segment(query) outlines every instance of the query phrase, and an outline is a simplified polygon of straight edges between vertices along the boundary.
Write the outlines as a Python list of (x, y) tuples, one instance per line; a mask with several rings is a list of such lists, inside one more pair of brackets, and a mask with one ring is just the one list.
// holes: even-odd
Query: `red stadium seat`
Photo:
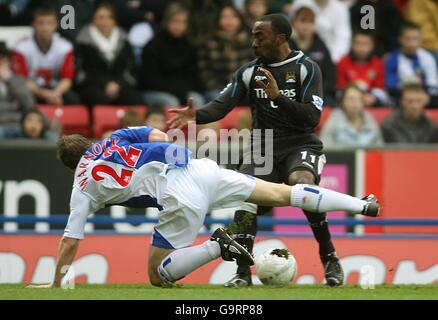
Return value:
[(394, 109), (387, 107), (380, 107), (378, 108), (370, 108), (366, 110), (369, 112), (370, 112), (374, 119), (377, 123), (380, 126), (384, 119), (385, 118), (389, 115), (394, 111)]
[(315, 130), (316, 133), (318, 134), (322, 128), (329, 117), (331, 112), (331, 108), (327, 106), (326, 105), (323, 109), (321, 116), (320, 121), (318, 125)]
[(244, 113), (249, 112), (250, 112), (250, 108), (246, 106), (238, 106), (234, 108), (223, 118), (224, 119), (219, 120), (220, 127), (224, 129), (230, 129), (237, 128), (238, 123)]
[(62, 126), (64, 134), (71, 134), (76, 133), (81, 134), (88, 137), (90, 136), (90, 117), (88, 109), (86, 106), (80, 105), (56, 106), (57, 105), (38, 105), (35, 107), (44, 114), (47, 119), (52, 120), (58, 120)]
[(93, 136), (96, 138), (101, 138), (103, 134), (107, 131), (114, 130), (118, 129), (120, 120), (124, 114), (128, 110), (135, 110), (145, 117), (147, 110), (147, 106), (125, 106), (103, 105), (97, 105), (92, 108), (93, 120), (94, 123), (93, 128)]
[(426, 111), (427, 115), (438, 125), (438, 109), (429, 109), (427, 110)]

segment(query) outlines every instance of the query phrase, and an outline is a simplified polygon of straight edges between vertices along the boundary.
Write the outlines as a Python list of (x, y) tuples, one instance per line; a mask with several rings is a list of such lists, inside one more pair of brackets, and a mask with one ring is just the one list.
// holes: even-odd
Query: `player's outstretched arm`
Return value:
[(168, 125), (170, 129), (175, 129), (173, 128), (181, 129), (187, 125), (189, 121), (196, 121), (196, 111), (193, 105), (193, 99), (189, 98), (187, 102), (187, 106), (183, 108), (175, 108), (168, 110), (171, 112), (175, 114), (171, 119), (167, 121), (167, 125)]
[(31, 288), (53, 288), (60, 287), (62, 279), (66, 274), (73, 261), (78, 249), (80, 239), (84, 239), (83, 235), (88, 215), (93, 213), (90, 209), (90, 199), (77, 188), (73, 188), (70, 203), (70, 214), (64, 234), (59, 243), (54, 277), (52, 283), (43, 285), (30, 285)]
[(58, 253), (56, 263), (55, 273), (53, 281), (49, 284), (35, 285), (29, 285), (28, 288), (60, 288), (62, 279), (66, 274), (73, 261), (78, 249), (79, 245), (79, 239), (70, 238), (64, 236), (60, 241), (58, 249)]

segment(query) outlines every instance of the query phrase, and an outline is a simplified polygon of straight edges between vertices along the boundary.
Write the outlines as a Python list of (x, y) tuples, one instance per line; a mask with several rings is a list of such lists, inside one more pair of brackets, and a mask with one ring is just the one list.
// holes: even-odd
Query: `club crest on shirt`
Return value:
[(295, 83), (296, 81), (296, 77), (295, 72), (286, 72), (285, 77), (285, 82), (288, 83)]

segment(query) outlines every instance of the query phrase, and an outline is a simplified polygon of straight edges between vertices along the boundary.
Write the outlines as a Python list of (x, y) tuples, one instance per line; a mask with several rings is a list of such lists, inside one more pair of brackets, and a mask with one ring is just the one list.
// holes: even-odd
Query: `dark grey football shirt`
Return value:
[[(197, 124), (203, 124), (213, 122), (223, 118), (235, 106), (250, 105), (252, 113), (253, 129), (273, 129), (276, 142), (284, 141), (297, 147), (305, 145), (312, 147), (322, 148), (322, 144), (314, 132), (314, 128), (318, 125), (323, 105), (322, 79), (321, 72), (317, 64), (300, 51), (293, 51), (286, 59), (278, 63), (266, 64), (257, 59), (241, 67), (236, 73), (233, 80), (216, 99), (197, 111)], [(269, 99), (263, 89), (257, 85), (256, 80), (267, 81), (266, 77), (256, 69), (262, 67), (270, 71), (275, 79), (281, 93), (275, 100)]]

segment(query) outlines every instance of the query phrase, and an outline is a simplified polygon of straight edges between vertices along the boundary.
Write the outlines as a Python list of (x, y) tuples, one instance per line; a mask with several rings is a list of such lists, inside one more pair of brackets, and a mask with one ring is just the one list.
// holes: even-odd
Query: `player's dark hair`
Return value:
[(86, 151), (93, 143), (88, 139), (79, 134), (73, 134), (71, 135), (65, 135), (61, 136), (57, 144), (57, 158), (67, 167), (73, 170), (75, 170), (82, 156)]
[(57, 19), (58, 19), (58, 15), (56, 10), (52, 7), (48, 6), (40, 6), (42, 7), (37, 7), (32, 13), (32, 21), (33, 21), (37, 20), (35, 19), (42, 16), (53, 16)]
[(269, 14), (260, 18), (258, 21), (267, 22), (271, 22), (271, 26), (273, 31), (278, 35), (279, 34), (284, 34), (287, 40), (291, 37), (292, 33), (292, 29), (290, 24), (286, 17), (284, 15), (280, 14)]

